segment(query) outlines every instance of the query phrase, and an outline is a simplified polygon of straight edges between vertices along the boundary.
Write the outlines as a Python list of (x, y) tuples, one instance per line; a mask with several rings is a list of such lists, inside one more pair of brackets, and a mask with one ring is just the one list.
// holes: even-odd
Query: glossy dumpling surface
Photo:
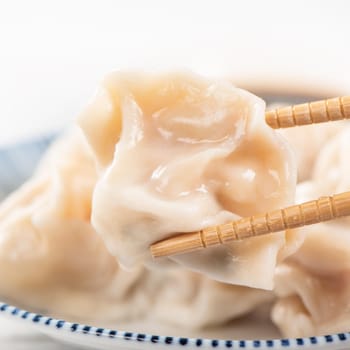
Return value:
[(100, 169), (100, 176), (94, 192), (92, 211), (92, 223), (96, 230), (103, 238), (108, 248), (124, 267), (130, 268), (144, 263), (148, 266), (163, 266), (177, 263), (221, 281), (261, 288), (271, 289), (273, 284), (273, 272), (280, 252), (288, 243), (283, 232), (197, 253), (174, 257), (153, 263), (148, 250), (151, 243), (180, 232), (194, 231), (211, 225), (233, 220), (239, 217), (281, 207), (293, 201), (296, 177), (295, 164), (287, 143), (264, 123), (264, 102), (252, 94), (237, 88), (227, 81), (210, 81), (194, 75), (182, 73), (154, 74), (115, 72), (106, 78), (92, 101), (80, 117), (79, 122), (90, 145)]

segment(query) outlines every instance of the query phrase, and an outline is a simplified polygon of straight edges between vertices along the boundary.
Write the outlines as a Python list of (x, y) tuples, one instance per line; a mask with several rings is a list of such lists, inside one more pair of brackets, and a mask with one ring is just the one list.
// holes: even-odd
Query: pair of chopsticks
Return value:
[[(350, 191), (334, 195), (322, 197), (316, 200), (306, 202), (299, 205), (294, 205), (286, 208), (239, 219), (239, 220), (208, 228), (195, 232), (180, 234), (152, 244), (150, 248), (153, 257), (161, 257), (186, 253), (247, 238), (323, 222), (350, 215)], [(266, 123), (273, 128), (285, 128), (346, 119), (350, 119), (350, 96), (346, 96), (281, 108), (266, 112), (265, 117)]]

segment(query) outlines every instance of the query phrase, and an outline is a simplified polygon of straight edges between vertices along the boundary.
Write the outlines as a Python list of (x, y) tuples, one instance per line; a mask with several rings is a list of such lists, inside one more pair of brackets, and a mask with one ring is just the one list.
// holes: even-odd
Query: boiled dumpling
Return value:
[(303, 228), (306, 237), (304, 243), (297, 253), (286, 262), (277, 267), (275, 279), (276, 285), (275, 292), (279, 299), (272, 309), (272, 319), (286, 336), (295, 337), (341, 332), (347, 329), (350, 321), (350, 311), (348, 303), (350, 296), (350, 241), (349, 228), (339, 223), (326, 223)]
[(131, 268), (144, 263), (148, 266), (168, 266), (179, 264), (223, 282), (268, 289), (272, 289), (274, 268), (283, 248), (293, 241), (293, 234), (287, 242), (285, 233), (278, 233), (196, 253), (173, 257), (152, 263), (148, 247), (154, 242), (180, 232), (194, 231), (208, 226), (233, 220), (239, 217), (285, 206), (293, 201), (297, 169), (287, 143), (264, 123), (264, 102), (248, 92), (235, 88), (229, 81), (209, 81), (191, 74), (173, 73), (164, 75), (115, 72), (107, 77), (93, 100), (82, 114), (79, 122), (95, 156), (100, 176), (94, 191), (92, 209), (92, 224), (105, 242), (109, 250), (125, 268)]
[[(129, 290), (144, 272), (140, 269), (128, 272), (119, 269), (117, 262), (108, 252), (103, 242), (90, 225), (91, 199), (93, 188), (97, 178), (94, 161), (79, 130), (75, 130), (67, 134), (53, 146), (45, 156), (33, 178), (2, 202), (0, 208), (0, 276), (1, 280), (0, 293), (2, 297), (16, 304), (35, 310), (49, 311), (58, 317), (62, 314), (69, 318), (73, 316), (82, 319), (89, 314), (105, 313), (104, 317), (108, 318), (111, 298), (118, 307), (121, 317), (129, 315), (129, 311), (124, 306)], [(136, 308), (130, 311), (137, 311), (137, 300), (134, 300)], [(141, 310), (143, 303), (138, 303)], [(116, 283), (112, 293), (111, 288)]]
[[(338, 219), (338, 220), (293, 230), (304, 233), (305, 241), (296, 253), (285, 262), (277, 267), (275, 279), (276, 285), (275, 291), (279, 299), (273, 309), (272, 314), (273, 321), (278, 325), (285, 335), (292, 336), (301, 336), (339, 332), (347, 330), (350, 320), (350, 311), (348, 303), (350, 296), (350, 241), (349, 218)], [(346, 127), (328, 142), (324, 146), (316, 159), (312, 176), (310, 180), (297, 186), (297, 201), (301, 202), (314, 199), (324, 195), (330, 195), (350, 190), (349, 171), (350, 127)]]

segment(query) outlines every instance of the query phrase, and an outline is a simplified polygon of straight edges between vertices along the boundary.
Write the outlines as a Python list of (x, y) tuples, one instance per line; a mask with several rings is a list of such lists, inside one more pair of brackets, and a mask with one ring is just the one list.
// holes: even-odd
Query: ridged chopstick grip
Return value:
[(266, 112), (265, 117), (266, 123), (271, 127), (276, 129), (320, 123), (345, 119), (350, 119), (350, 96), (346, 96), (344, 97), (340, 97), (314, 102), (280, 108)]
[(153, 244), (151, 248), (152, 257), (161, 257), (191, 252), (200, 249), (212, 246), (229, 243), (234, 241), (252, 237), (317, 223), (330, 220), (341, 217), (350, 215), (350, 191), (332, 196), (327, 196), (298, 205), (291, 206), (286, 208), (244, 218), (229, 223), (207, 228), (197, 232), (181, 234)]

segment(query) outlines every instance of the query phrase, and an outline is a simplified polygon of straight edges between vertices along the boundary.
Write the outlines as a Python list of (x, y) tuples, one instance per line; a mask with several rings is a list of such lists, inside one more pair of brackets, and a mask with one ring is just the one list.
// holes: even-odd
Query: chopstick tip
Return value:
[(201, 238), (200, 232), (194, 232), (192, 233), (188, 233), (177, 235), (173, 237), (154, 243), (150, 246), (150, 250), (151, 254), (154, 259), (168, 256), (187, 253), (195, 251), (204, 248), (203, 242)]

